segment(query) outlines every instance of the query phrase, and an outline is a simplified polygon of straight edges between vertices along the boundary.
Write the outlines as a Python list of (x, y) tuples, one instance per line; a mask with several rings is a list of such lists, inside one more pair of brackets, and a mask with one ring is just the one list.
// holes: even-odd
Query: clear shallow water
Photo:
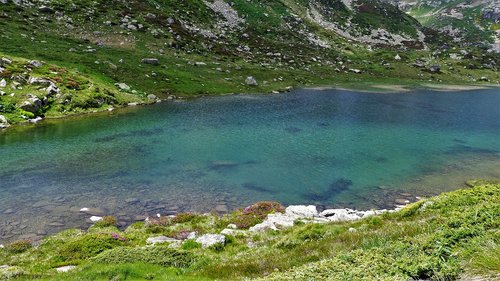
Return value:
[(458, 177), (500, 177), (500, 93), (498, 89), (453, 93), (423, 91), (401, 94), (384, 94), (362, 93), (337, 90), (301, 90), (288, 94), (253, 96), (246, 95), (208, 98), (122, 110), (89, 118), (76, 118), (47, 122), (34, 128), (11, 130), (0, 135), (0, 242), (26, 236), (38, 235), (64, 228), (85, 225), (85, 216), (77, 211), (83, 207), (99, 207), (104, 213), (117, 215), (123, 224), (156, 213), (168, 214), (183, 211), (208, 211), (216, 207), (220, 210), (236, 208), (261, 200), (276, 200), (285, 204), (310, 203), (327, 206), (346, 206), (360, 208), (393, 207), (395, 199), (429, 195), (458, 187), (454, 181)]

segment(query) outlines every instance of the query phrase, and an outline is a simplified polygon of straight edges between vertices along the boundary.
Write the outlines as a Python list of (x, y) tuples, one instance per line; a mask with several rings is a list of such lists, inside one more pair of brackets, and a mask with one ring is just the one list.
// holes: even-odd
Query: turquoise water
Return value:
[(72, 226), (84, 226), (86, 217), (77, 211), (84, 207), (97, 207), (107, 214), (117, 215), (123, 225), (143, 216), (159, 213), (166, 214), (184, 211), (208, 211), (218, 206), (219, 210), (236, 208), (260, 200), (276, 200), (285, 204), (310, 203), (325, 206), (341, 206), (361, 208), (393, 207), (395, 198), (432, 195), (458, 186), (447, 186), (448, 180), (441, 180), (439, 185), (419, 187), (418, 180), (431, 174), (438, 178), (444, 166), (448, 173), (481, 163), (488, 163), (492, 165), (468, 171), (475, 177), (500, 177), (500, 93), (498, 89), (452, 93), (424, 91), (400, 94), (379, 94), (332, 90), (309, 90), (304, 89), (287, 94), (265, 95), (242, 95), (207, 98), (126, 109), (90, 117), (48, 121), (33, 128), (21, 128), (0, 133), (0, 214), (0, 242), (24, 235), (39, 235)]

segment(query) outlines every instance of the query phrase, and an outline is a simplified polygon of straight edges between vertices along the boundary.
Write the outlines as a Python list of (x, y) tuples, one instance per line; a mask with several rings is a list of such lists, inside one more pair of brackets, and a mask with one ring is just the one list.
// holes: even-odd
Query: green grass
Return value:
[[(261, 278), (265, 280), (368, 280), (408, 280), (413, 279), (454, 280), (462, 276), (480, 276), (491, 279), (499, 276), (500, 261), (499, 257), (500, 247), (500, 183), (477, 181), (468, 184), (473, 187), (447, 193), (409, 205), (399, 212), (389, 213), (355, 222), (323, 224), (298, 224), (294, 227), (277, 232), (257, 233), (239, 232), (234, 236), (227, 236), (226, 246), (204, 249), (192, 240), (187, 240), (180, 249), (173, 249), (166, 245), (146, 246), (145, 241), (148, 237), (162, 235), (173, 236), (181, 232), (218, 233), (237, 217), (242, 215), (241, 211), (221, 217), (215, 215), (201, 216), (183, 215), (175, 222), (137, 223), (122, 232), (113, 227), (92, 227), (86, 232), (70, 230), (45, 238), (37, 248), (23, 247), (23, 251), (0, 250), (0, 264), (12, 265), (8, 272), (0, 270), (0, 279), (8, 275), (17, 276), (21, 280), (128, 280), (141, 279), (162, 280), (240, 280), (246, 278)], [(71, 274), (57, 274), (53, 268), (64, 265), (79, 265)]]

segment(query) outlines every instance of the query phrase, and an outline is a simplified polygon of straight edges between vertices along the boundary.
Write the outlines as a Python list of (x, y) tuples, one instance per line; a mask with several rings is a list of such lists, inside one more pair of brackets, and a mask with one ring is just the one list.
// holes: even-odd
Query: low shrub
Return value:
[(262, 201), (263, 202), (258, 202), (241, 210), (235, 212), (230, 219), (230, 222), (234, 224), (239, 228), (248, 228), (262, 222), (266, 218), (268, 214), (273, 213), (280, 212), (284, 212), (285, 208), (278, 202)]
[(6, 250), (12, 253), (22, 253), (32, 248), (32, 245), (30, 240), (21, 240), (14, 242), (7, 245), (5, 247)]
[(113, 216), (104, 216), (102, 219), (94, 224), (95, 227), (104, 227), (115, 226), (117, 223), (117, 219)]
[(97, 234), (89, 234), (82, 236), (63, 245), (58, 251), (57, 260), (64, 262), (77, 262), (81, 260), (95, 256), (104, 251), (114, 248), (118, 246), (122, 246), (126, 245), (126, 241), (122, 241), (121, 239), (117, 239), (111, 234), (95, 233)]
[(121, 247), (109, 250), (102, 253), (91, 259), (93, 262), (101, 264), (115, 264), (134, 263), (141, 262), (169, 267), (187, 267), (194, 263), (196, 259), (195, 255), (186, 251), (173, 249), (166, 246), (154, 246), (152, 247), (142, 247), (138, 248), (126, 247)]

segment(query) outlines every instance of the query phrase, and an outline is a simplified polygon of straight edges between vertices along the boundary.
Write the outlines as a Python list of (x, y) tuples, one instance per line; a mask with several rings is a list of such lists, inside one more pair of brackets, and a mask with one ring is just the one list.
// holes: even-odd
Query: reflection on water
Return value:
[(80, 208), (89, 207), (97, 214), (110, 214), (118, 216), (121, 226), (154, 214), (171, 214), (184, 211), (207, 212), (220, 205), (220, 209), (233, 209), (261, 200), (277, 200), (285, 204), (312, 203), (323, 207), (392, 208), (397, 200), (415, 200), (415, 196), (428, 196), (456, 188), (472, 177), (500, 178), (500, 93), (496, 90), (453, 93), (421, 92), (393, 95), (349, 92), (337, 90), (302, 90), (287, 95), (235, 96), (197, 99), (189, 102), (167, 103), (141, 108), (132, 108), (84, 118), (48, 121), (35, 128), (19, 128), (0, 135), (0, 243), (20, 238), (30, 238), (70, 227), (86, 227), (88, 215), (79, 213)]

